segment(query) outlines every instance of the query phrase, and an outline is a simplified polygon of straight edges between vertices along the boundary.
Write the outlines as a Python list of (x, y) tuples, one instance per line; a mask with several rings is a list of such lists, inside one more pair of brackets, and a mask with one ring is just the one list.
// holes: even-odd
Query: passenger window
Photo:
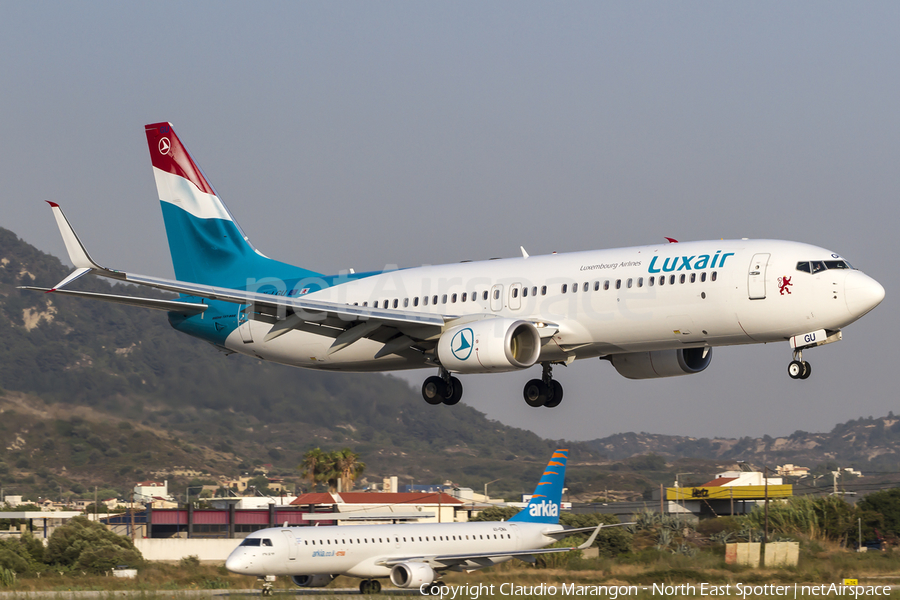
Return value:
[(702, 272), (700, 277), (700, 281), (703, 282), (705, 282), (707, 278), (707, 274), (706, 272)]
[(394, 299), (393, 302), (393, 308), (398, 308), (398, 299)]
[(477, 300), (477, 292), (472, 292), (471, 295), (471, 301), (474, 302)]
[(413, 300), (413, 304), (416, 308), (419, 304), (419, 298), (417, 297), (416, 296)]
[(665, 276), (661, 276), (659, 281), (659, 285), (661, 286), (665, 285), (666, 280)]
[(368, 304), (366, 300), (364, 303), (363, 301), (363, 307), (367, 307)]
[(610, 287), (610, 282), (609, 280), (605, 280), (603, 286), (604, 291), (608, 291)]
[(423, 306), (427, 306), (429, 304), (429, 300), (428, 296), (425, 296), (422, 298)]
[(538, 287), (534, 286), (532, 288), (532, 296), (536, 296), (537, 294), (537, 288)]
[(655, 277), (653, 276), (649, 277), (648, 286), (652, 287), (654, 285)]
[(457, 295), (455, 292), (451, 297), (451, 303), (456, 303), (457, 299)]
[(587, 282), (586, 281), (583, 285), (583, 291), (585, 292), (589, 291), (589, 283)]
[(385, 299), (383, 303), (383, 307), (387, 309), (390, 306), (389, 301), (388, 299)]
[(496, 290), (494, 290), (493, 296), (495, 300), (499, 299), (500, 295), (500, 290), (498, 289)]
[(802, 272), (811, 273), (810, 263), (807, 261), (803, 261), (805, 262), (798, 262), (796, 266), (797, 270)]
[(542, 286), (541, 289), (541, 296), (546, 295), (547, 291), (547, 286)]
[(561, 289), (561, 293), (566, 293), (568, 288), (567, 284), (562, 284)]
[(488, 300), (488, 291), (484, 291), (483, 294), (483, 299), (484, 301)]
[(405, 298), (403, 304), (404, 308), (408, 308), (409, 306), (409, 299), (407, 298)]
[(616, 286), (615, 284), (616, 289), (621, 289), (621, 280), (616, 280)]
[(513, 288), (512, 292), (512, 296), (513, 298), (517, 298), (518, 296), (518, 288)]
[(691, 273), (690, 280), (691, 283), (694, 283), (696, 280), (696, 275), (695, 273)]
[(683, 284), (684, 284), (686, 279), (685, 274), (682, 274), (680, 277), (680, 283)]
[(574, 283), (572, 287), (572, 293), (577, 293), (579, 289), (579, 285), (578, 283)]
[(438, 303), (438, 296), (434, 294), (432, 304), (435, 305), (439, 304)]
[(374, 308), (378, 308), (379, 303), (378, 302), (377, 300), (373, 302), (373, 306)]
[(442, 294), (441, 303), (446, 305), (448, 298), (447, 294), (444, 294), (443, 296)]
[(713, 271), (711, 275), (711, 281), (714, 282), (717, 280), (717, 272), (715, 271)]
[(462, 293), (460, 301), (463, 302), (465, 302), (467, 299), (467, 293), (463, 292), (465, 293)]
[(599, 291), (600, 287), (600, 283), (599, 280), (594, 282), (594, 291)]
[(639, 287), (639, 288), (643, 286), (643, 279), (641, 276), (637, 281), (637, 287)]
[(632, 286), (632, 280), (630, 277), (627, 281), (627, 288), (629, 288), (629, 290)]
[(523, 287), (522, 292), (522, 297), (524, 298), (528, 296), (528, 289), (527, 287)]
[(670, 285), (674, 285), (675, 283), (675, 275), (671, 275), (670, 278), (669, 283)]

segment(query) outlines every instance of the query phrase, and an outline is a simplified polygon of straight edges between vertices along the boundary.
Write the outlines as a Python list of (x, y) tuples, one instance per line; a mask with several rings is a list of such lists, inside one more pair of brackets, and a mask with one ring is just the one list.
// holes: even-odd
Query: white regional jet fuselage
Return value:
[[(790, 340), (793, 353), (789, 375), (804, 380), (812, 371), (801, 355), (804, 349), (840, 340), (842, 329), (874, 308), (884, 297), (883, 287), (830, 250), (795, 242), (771, 240), (717, 240), (536, 256), (482, 261), (365, 273), (326, 275), (265, 257), (252, 246), (167, 122), (145, 127), (176, 277), (170, 280), (109, 270), (91, 259), (57, 205), (52, 207), (76, 271), (50, 291), (167, 310), (172, 327), (228, 350), (299, 367), (351, 371), (385, 371), (433, 366), (439, 373), (425, 380), (421, 393), (430, 404), (456, 404), (463, 394), (458, 374), (524, 370), (540, 363), (543, 374), (527, 383), (522, 391), (528, 405), (554, 407), (562, 400), (562, 387), (552, 376), (552, 366), (586, 358), (607, 358), (621, 375), (637, 379), (699, 373), (710, 364), (711, 347)], [(179, 300), (122, 297), (69, 290), (66, 286), (87, 272), (179, 293)]]

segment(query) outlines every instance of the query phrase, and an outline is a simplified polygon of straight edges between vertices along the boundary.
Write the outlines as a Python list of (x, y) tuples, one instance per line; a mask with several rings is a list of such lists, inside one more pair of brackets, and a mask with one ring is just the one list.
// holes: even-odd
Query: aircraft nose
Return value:
[(883, 301), (885, 295), (885, 291), (882, 285), (872, 278), (860, 272), (850, 272), (845, 281), (845, 296), (848, 309), (851, 314), (858, 318), (870, 311)]
[(225, 566), (228, 571), (238, 573), (245, 568), (243, 557), (243, 553), (239, 550), (231, 553), (227, 559), (226, 558)]

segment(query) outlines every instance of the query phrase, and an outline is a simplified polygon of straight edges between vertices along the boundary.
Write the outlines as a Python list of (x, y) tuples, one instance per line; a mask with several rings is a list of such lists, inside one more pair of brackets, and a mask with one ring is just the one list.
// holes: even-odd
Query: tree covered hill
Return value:
[(900, 468), (900, 418), (891, 413), (884, 417), (862, 417), (839, 424), (828, 433), (812, 433), (798, 430), (789, 436), (773, 438), (767, 435), (760, 438), (699, 438), (642, 433), (622, 433), (586, 442), (597, 452), (611, 459), (618, 460), (653, 452), (669, 459), (684, 458), (698, 458), (726, 461), (746, 460), (762, 464), (781, 464), (786, 462), (813, 466), (823, 463), (831, 463), (863, 469), (894, 470)]
[[(436, 483), (445, 477), (479, 489), (484, 481), (503, 477), (504, 486), (493, 485), (491, 490), (531, 491), (535, 474), (556, 444), (527, 431), (506, 426), (463, 404), (452, 407), (426, 405), (416, 390), (401, 380), (377, 374), (338, 374), (294, 369), (238, 355), (225, 356), (214, 347), (171, 330), (164, 312), (15, 289), (19, 285), (53, 286), (70, 271), (55, 258), (23, 242), (13, 232), (0, 228), (0, 386), (6, 391), (0, 402), (5, 418), (0, 420), (1, 480), (28, 478), (41, 469), (49, 489), (65, 467), (66, 478), (127, 488), (126, 475), (148, 473), (177, 465), (220, 474), (235, 474), (256, 464), (272, 463), (276, 472), (295, 474), (303, 452), (311, 448), (335, 449), (346, 446), (361, 454), (371, 481), (390, 474), (419, 483)], [(166, 296), (156, 292), (86, 276), (71, 287), (125, 295)], [(577, 453), (580, 460), (591, 462), (598, 458), (582, 445)]]

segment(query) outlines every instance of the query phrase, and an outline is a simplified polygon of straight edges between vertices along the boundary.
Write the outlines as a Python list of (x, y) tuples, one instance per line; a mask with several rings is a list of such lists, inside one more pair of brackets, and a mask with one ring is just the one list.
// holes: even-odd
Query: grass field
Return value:
[[(798, 567), (771, 569), (758, 569), (725, 564), (721, 548), (703, 551), (693, 557), (650, 549), (616, 558), (583, 559), (574, 557), (554, 568), (537, 568), (515, 560), (474, 574), (450, 573), (443, 579), (449, 586), (445, 599), (540, 598), (573, 596), (611, 598), (709, 597), (794, 598), (793, 584), (841, 584), (844, 579), (857, 579), (862, 586), (896, 585), (898, 590), (886, 597), (900, 598), (900, 552), (854, 553), (823, 543), (808, 542), (803, 545)], [(152, 600), (221, 596), (239, 597), (252, 594), (241, 590), (255, 589), (252, 595), (259, 595), (256, 578), (231, 574), (221, 566), (211, 566), (187, 561), (182, 564), (149, 563), (140, 569), (136, 580), (71, 573), (44, 572), (41, 576), (21, 577), (10, 587), (0, 587), (0, 598), (34, 598), (37, 591), (41, 598), (66, 598), (72, 592), (100, 592), (89, 596), (93, 598), (120, 598), (124, 596)], [(286, 578), (279, 578), (275, 585), (276, 595), (315, 594), (319, 597), (347, 595), (333, 590), (357, 587), (359, 580), (340, 576), (323, 590), (299, 590)], [(800, 594), (796, 597), (857, 597), (841, 586), (825, 594)], [(379, 597), (386, 598), (395, 594), (410, 597), (410, 590), (392, 590), (384, 580), (385, 589)], [(787, 591), (761, 587), (766, 585), (790, 586)], [(628, 593), (618, 593), (621, 586)]]

